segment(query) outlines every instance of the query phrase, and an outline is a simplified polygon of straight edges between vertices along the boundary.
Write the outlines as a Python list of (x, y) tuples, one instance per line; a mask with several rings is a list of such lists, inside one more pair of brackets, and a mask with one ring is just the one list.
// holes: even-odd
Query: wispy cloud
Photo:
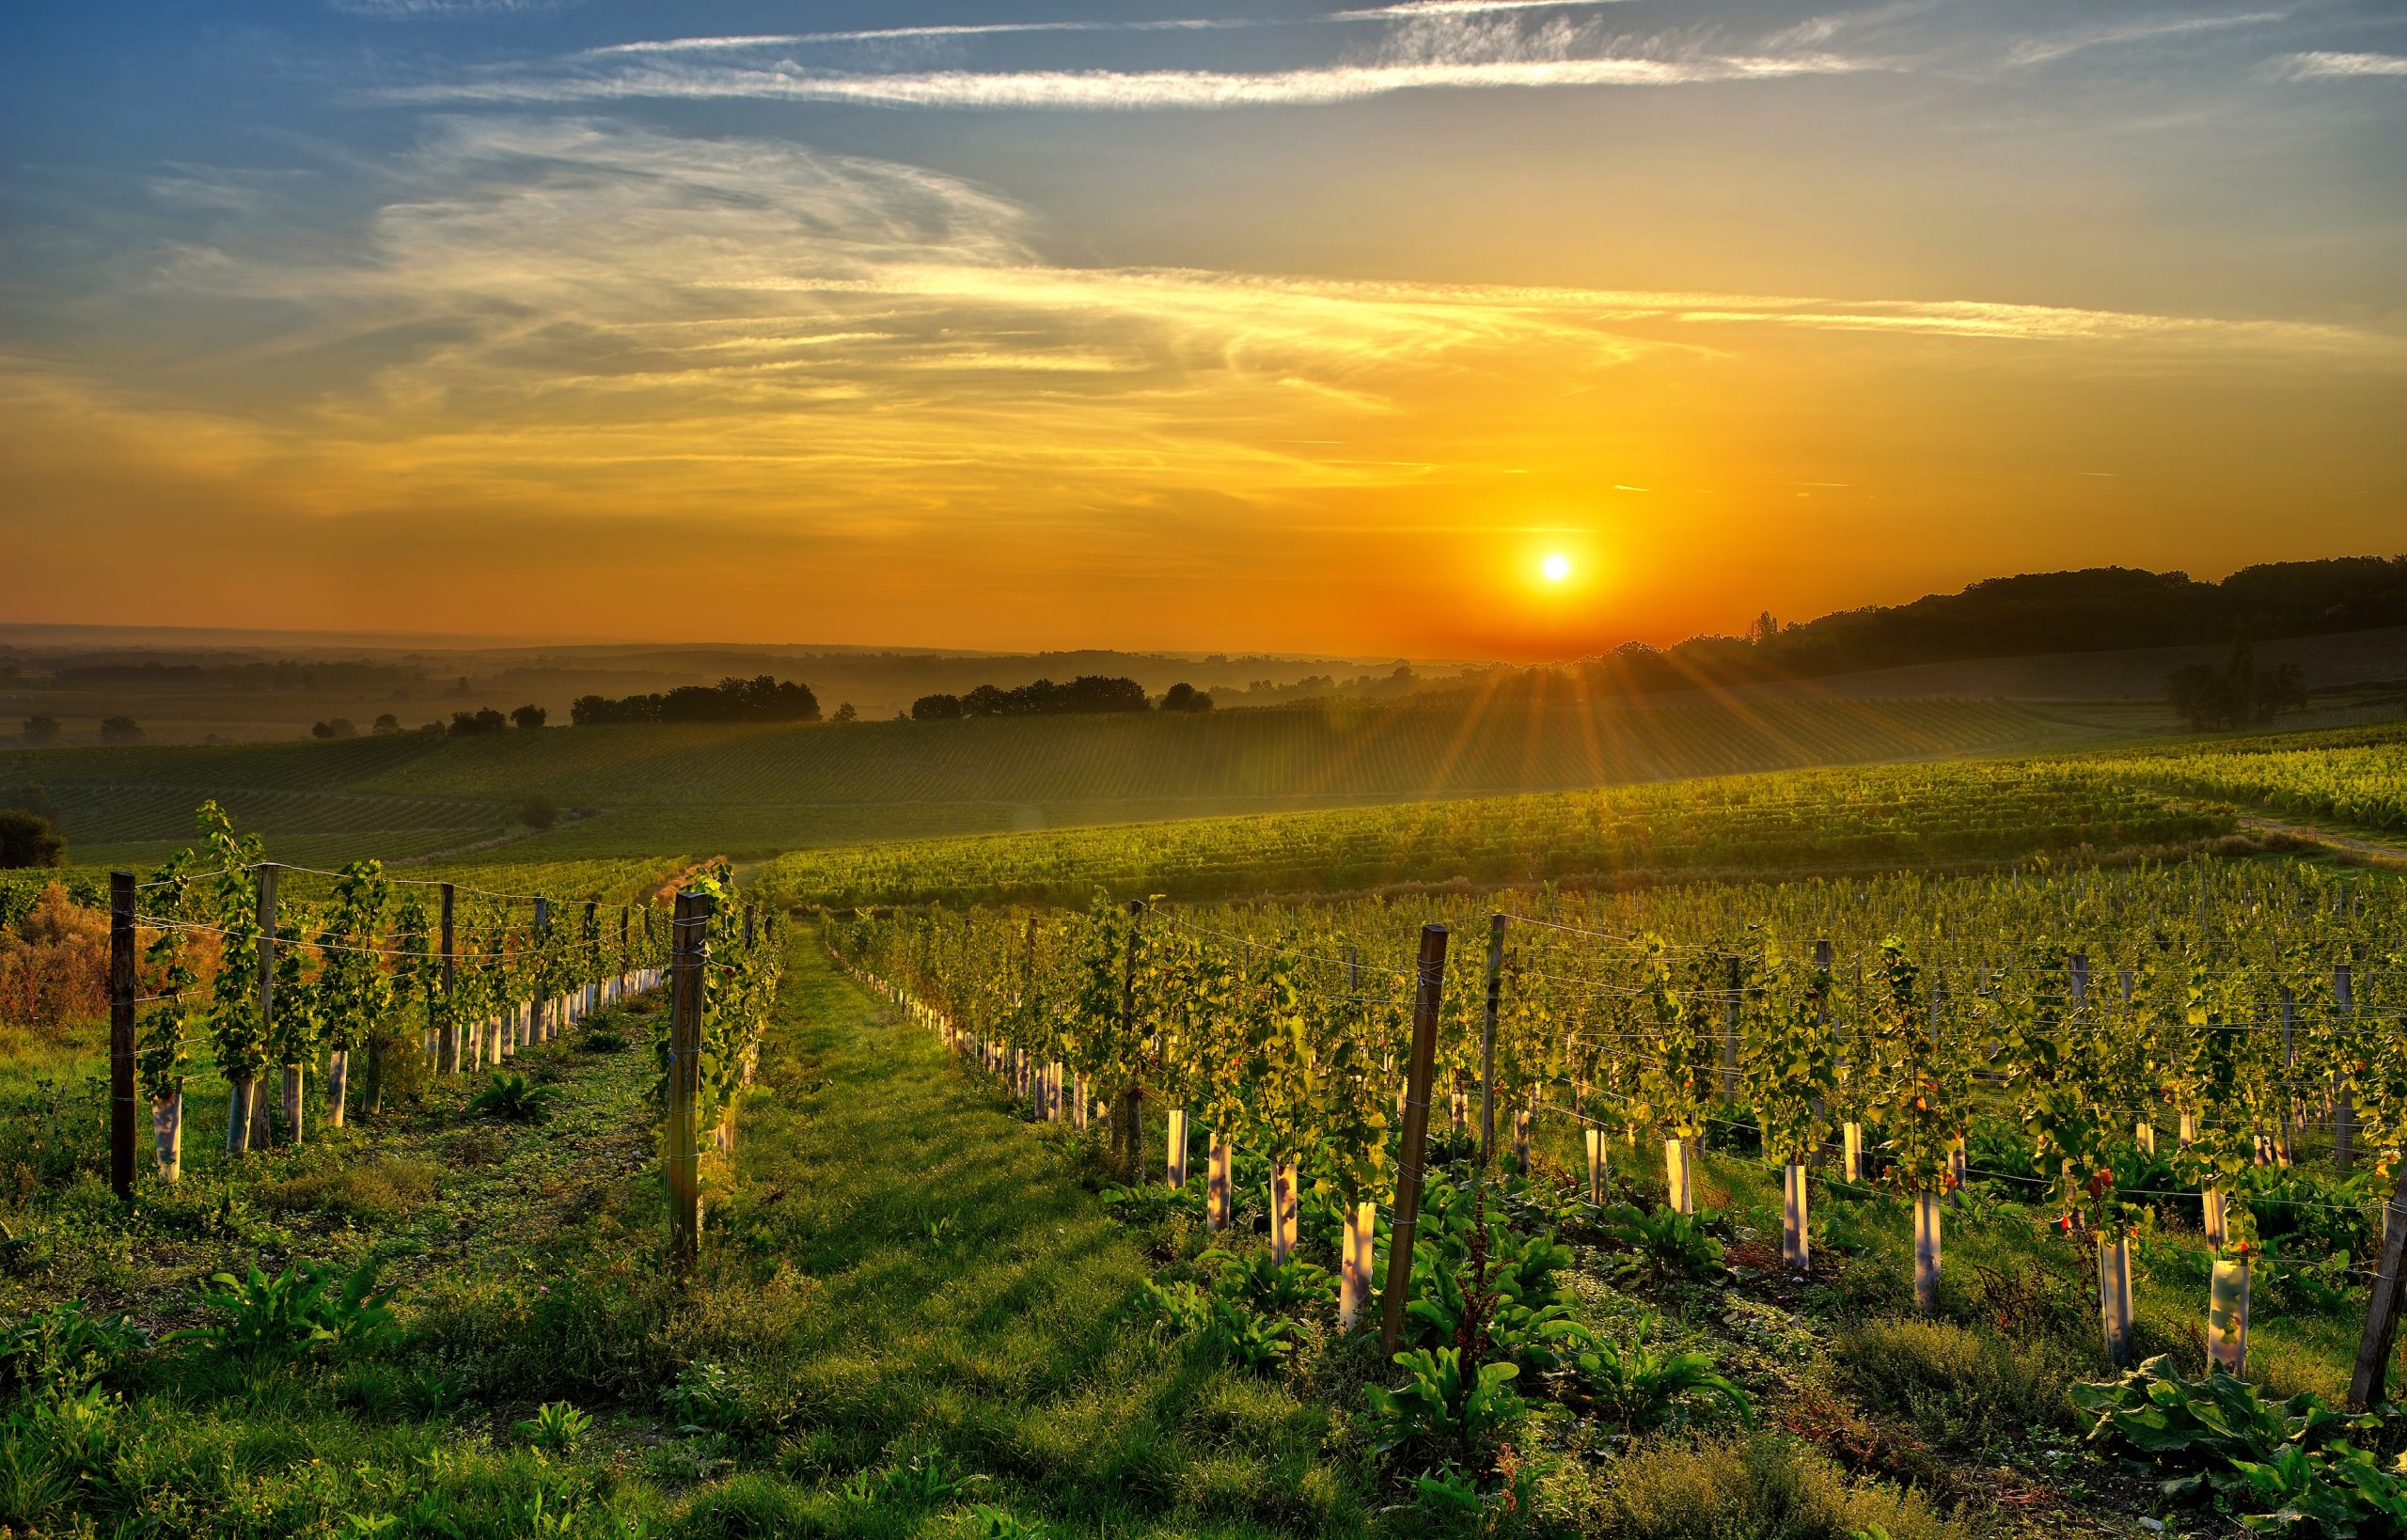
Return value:
[(2277, 72), (2285, 78), (2294, 80), (2407, 76), (2407, 56), (2369, 53), (2306, 52), (2289, 55), (2277, 64)]
[(743, 52), (795, 46), (973, 38), (1019, 34), (1194, 32), (1248, 28), (1285, 24), (1269, 21), (1198, 18), (1141, 21), (1075, 21), (911, 25), (851, 30), (720, 36), (700, 36), (603, 45), (582, 51), (579, 57), (602, 57), (623, 55)]
[(923, 71), (870, 74), (808, 70), (782, 64), (753, 67), (692, 67), (672, 61), (652, 62), (605, 72), (492, 74), (378, 90), (371, 97), (392, 103), (489, 102), (556, 103), (637, 99), (698, 100), (751, 99), (891, 107), (1115, 111), (1335, 104), (1415, 89), (1534, 89), (1588, 86), (1658, 86), (1784, 79), (1850, 72), (1879, 66), (1833, 55), (1699, 56), (1622, 56), (1514, 59), (1446, 59), (1332, 65), (1277, 71)]
[(1471, 15), (1522, 11), (1586, 8), (1603, 5), (1624, 3), (1624, 0), (1402, 0), (1398, 4), (1332, 12), (1328, 19), (1341, 21), (1388, 20), (1446, 15)]
[(546, 12), (579, 4), (581, 0), (325, 0), (328, 8), (341, 13), (387, 20), (420, 20), (469, 16), (501, 16)]
[(2028, 66), (2053, 62), (2091, 49), (2183, 37), (2282, 22), (2291, 13), (2287, 10), (2267, 10), (2240, 13), (2159, 17), (2071, 32), (2023, 42), (2007, 52), (2008, 64)]

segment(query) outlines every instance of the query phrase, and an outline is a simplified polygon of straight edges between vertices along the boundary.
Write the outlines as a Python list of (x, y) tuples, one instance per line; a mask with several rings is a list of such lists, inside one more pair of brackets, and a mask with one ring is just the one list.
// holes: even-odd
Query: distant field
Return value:
[(1705, 778), (1584, 792), (846, 847), (790, 853), (758, 873), (758, 889), (781, 904), (841, 908), (885, 904), (1082, 903), (1098, 889), (1124, 898), (1161, 895), (1188, 900), (1346, 891), (1461, 880), (1487, 883), (1832, 872), (1987, 862), (2179, 845), (2230, 832), (2229, 817), (2188, 809), (2082, 764), (1967, 761)]
[[(55, 805), (78, 862), (152, 861), (189, 840), (193, 806), (214, 795), (291, 858), (331, 865), (351, 855), (453, 856), (492, 861), (689, 853), (750, 856), (857, 841), (1534, 792), (1828, 764), (2078, 745), (2103, 735), (2091, 720), (1990, 701), (1801, 699), (1643, 707), (1362, 707), (1215, 713), (827, 726), (556, 729), (464, 739), (414, 737), (226, 746), (65, 748), (0, 753), (0, 790), (34, 782)], [(516, 823), (527, 799), (539, 794), (577, 814), (548, 833), (533, 834)]]
[(2081, 762), (2094, 770), (2139, 784), (2258, 808), (2289, 817), (2331, 820), (2383, 830), (2407, 829), (2407, 727), (2381, 727), (2353, 731), (2320, 733), (2308, 740), (2284, 734), (2195, 742)]

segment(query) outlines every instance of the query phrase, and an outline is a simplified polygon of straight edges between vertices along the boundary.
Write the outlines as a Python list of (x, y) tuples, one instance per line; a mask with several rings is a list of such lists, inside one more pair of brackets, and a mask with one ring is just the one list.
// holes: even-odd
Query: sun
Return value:
[(1553, 553), (1545, 557), (1541, 564), (1541, 573), (1547, 581), (1560, 583), (1570, 574), (1571, 564), (1567, 557), (1560, 553)]

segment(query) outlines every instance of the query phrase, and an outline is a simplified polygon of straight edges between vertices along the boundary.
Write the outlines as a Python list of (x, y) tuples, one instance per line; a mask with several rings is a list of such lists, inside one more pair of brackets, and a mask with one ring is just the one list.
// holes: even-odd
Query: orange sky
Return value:
[[(1243, 54), (1009, 56), (942, 39), (941, 68), (799, 66), (796, 89), (879, 103), (758, 107), (760, 68), (623, 75), (618, 58), (714, 58), (726, 42), (628, 55), (601, 18), (551, 17), (556, 56), (460, 26), (411, 85), (322, 89), (291, 62), (212, 55), (210, 68), (297, 93), (307, 127), (267, 138), (196, 101), (197, 146), (165, 123), (73, 176), (9, 173), (24, 235), (0, 252), (0, 528), (9, 566), (0, 620), (1034, 648), (1082, 645), (1513, 658), (1559, 656), (1946, 589), (1994, 573), (2116, 563), (2219, 574), (2247, 562), (2399, 548), (2407, 364), (2399, 304), (2397, 167), (2362, 152), (2399, 127), (2396, 82), (2342, 81), (2252, 14), (2158, 38), (2080, 30), (2077, 7), (2022, 36), (1921, 36), (1731, 6), (1720, 52), (1684, 43), (1628, 85), (1649, 37), (1575, 5), (1543, 24), (1510, 7), (1424, 7), (1368, 39), (1250, 21)], [(1198, 97), (1241, 87), (1266, 104), (1196, 112)], [(1536, 579), (1549, 552), (1572, 558), (1566, 582)]]

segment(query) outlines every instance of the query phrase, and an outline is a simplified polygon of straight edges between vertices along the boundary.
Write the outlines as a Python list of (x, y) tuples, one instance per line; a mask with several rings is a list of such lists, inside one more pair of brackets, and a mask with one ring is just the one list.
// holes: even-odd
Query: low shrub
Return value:
[(1863, 1324), (1840, 1335), (1833, 1346), (1834, 1373), (1874, 1412), (1905, 1418), (1932, 1444), (1979, 1450), (2037, 1426), (2073, 1427), (2079, 1422), (2069, 1391), (2095, 1367), (2050, 1338), (2017, 1344), (1953, 1323), (1915, 1319), (1880, 1319)]
[(1849, 1540), (1861, 1534), (1886, 1534), (1892, 1540), (1961, 1540), (1964, 1532), (1940, 1517), (1920, 1495), (1876, 1485), (1850, 1485), (1832, 1460), (1796, 1439), (1770, 1433), (1730, 1440), (1663, 1440), (1620, 1461), (1580, 1526), (1583, 1532), (1614, 1540)]
[(388, 1220), (407, 1214), (436, 1198), (439, 1170), (424, 1162), (403, 1158), (388, 1158), (330, 1171), (312, 1172), (260, 1186), (255, 1195), (261, 1205), (274, 1212), (311, 1211), (335, 1215), (362, 1222)]

